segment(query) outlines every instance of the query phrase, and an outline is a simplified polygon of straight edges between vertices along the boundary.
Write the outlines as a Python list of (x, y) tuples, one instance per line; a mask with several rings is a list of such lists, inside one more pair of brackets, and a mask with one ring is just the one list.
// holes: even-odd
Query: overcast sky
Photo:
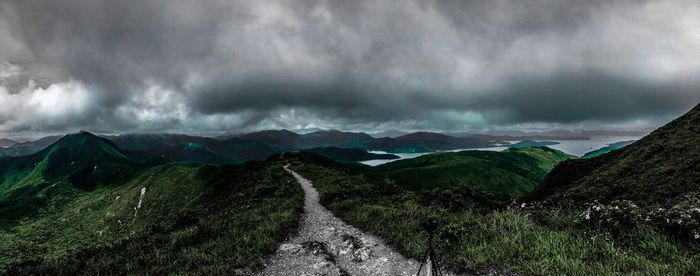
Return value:
[(68, 132), (85, 129), (97, 132), (218, 132), (286, 128), (295, 130), (315, 128), (372, 131), (392, 129), (458, 131), (480, 129), (529, 129), (570, 128), (646, 129), (659, 126), (700, 102), (700, 1), (603, 1), (519, 0), (505, 1), (425, 0), (321, 1), (291, 0), (269, 1), (171, 1), (5, 0), (0, 3), (0, 137)]

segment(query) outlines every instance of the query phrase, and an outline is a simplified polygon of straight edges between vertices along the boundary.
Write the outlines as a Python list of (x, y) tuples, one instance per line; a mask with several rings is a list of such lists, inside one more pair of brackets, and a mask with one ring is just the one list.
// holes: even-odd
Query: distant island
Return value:
[(610, 152), (616, 150), (620, 149), (635, 142), (635, 140), (629, 140), (627, 141), (622, 141), (614, 143), (609, 144), (605, 147), (586, 153), (581, 157), (583, 158), (591, 158), (599, 156)]
[(331, 159), (338, 161), (356, 161), (379, 160), (379, 159), (388, 160), (399, 159), (400, 157), (394, 154), (380, 154), (367, 152), (366, 150), (360, 149), (341, 148), (335, 147), (321, 147), (319, 148), (315, 148), (300, 150), (304, 152), (314, 153), (325, 157)]
[(560, 144), (559, 142), (551, 141), (541, 141), (525, 140), (514, 144), (508, 145), (508, 147), (513, 148), (518, 148), (537, 147), (541, 147)]

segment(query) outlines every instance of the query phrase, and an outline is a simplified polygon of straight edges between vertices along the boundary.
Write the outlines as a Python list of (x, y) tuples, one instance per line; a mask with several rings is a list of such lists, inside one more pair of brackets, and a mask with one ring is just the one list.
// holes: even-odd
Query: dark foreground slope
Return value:
[(674, 203), (682, 197), (700, 194), (700, 104), (690, 111), (638, 141), (622, 149), (590, 159), (579, 159), (562, 162), (546, 177), (533, 199), (550, 199), (555, 200), (567, 198), (577, 201), (589, 201), (597, 200), (605, 202), (617, 199), (626, 199), (641, 203)]
[[(283, 161), (251, 162), (240, 165), (210, 166), (190, 166), (171, 164), (152, 166), (135, 162), (123, 155), (121, 150), (90, 134), (82, 133), (68, 136), (37, 156), (3, 159), (3, 184), (0, 191), (0, 274), (84, 274), (235, 274), (237, 269), (255, 267), (264, 255), (274, 252), (278, 243), (296, 229), (303, 202), (303, 193), (292, 177), (282, 169)], [(91, 180), (89, 190), (74, 181), (76, 173)], [(71, 168), (95, 168), (94, 174), (111, 177), (105, 178), (82, 174), (83, 169)]]
[(612, 237), (608, 234), (580, 226), (581, 213), (560, 209), (547, 209), (531, 212), (530, 206), (491, 209), (475, 204), (474, 194), (464, 193), (457, 188), (444, 186), (428, 191), (415, 189), (363, 167), (340, 164), (317, 156), (301, 154), (293, 157), (289, 156), (293, 169), (312, 181), (320, 196), (321, 203), (343, 220), (363, 230), (377, 235), (407, 257), (422, 258), (427, 245), (426, 233), (419, 226), (422, 220), (429, 216), (437, 219), (438, 227), (435, 236), (435, 244), (441, 263), (449, 266), (452, 271), (486, 275), (509, 270), (532, 275), (620, 275), (637, 274), (682, 275), (696, 273), (700, 256), (697, 244), (673, 241), (646, 227), (630, 227), (623, 237)]

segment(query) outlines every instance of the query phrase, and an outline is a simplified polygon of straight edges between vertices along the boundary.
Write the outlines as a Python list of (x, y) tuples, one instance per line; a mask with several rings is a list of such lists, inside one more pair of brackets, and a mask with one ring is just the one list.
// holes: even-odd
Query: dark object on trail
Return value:
[(442, 275), (442, 272), (439, 266), (439, 263), (433, 247), (433, 233), (437, 230), (438, 224), (434, 218), (430, 217), (426, 217), (421, 223), (421, 227), (428, 233), (428, 247), (426, 251), (421, 260), (423, 260), (420, 266), (416, 275), (419, 276), (424, 266), (426, 271), (426, 275)]
[(430, 217), (426, 217), (421, 223), (422, 228), (427, 231), (430, 235), (437, 229), (438, 224), (436, 220), (434, 218)]

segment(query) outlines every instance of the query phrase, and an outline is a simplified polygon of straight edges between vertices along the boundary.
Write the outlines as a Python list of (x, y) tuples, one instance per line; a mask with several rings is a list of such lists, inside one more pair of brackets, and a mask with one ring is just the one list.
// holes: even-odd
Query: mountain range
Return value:
[[(508, 141), (563, 139), (589, 139), (589, 136), (580, 136), (581, 133), (567, 131), (535, 133), (520, 132), (507, 135), (456, 133), (415, 132), (411, 133), (396, 131), (371, 135), (361, 132), (346, 132), (335, 130), (322, 130), (301, 134), (282, 129), (283, 130), (267, 130), (255, 132), (229, 135), (211, 138), (191, 135), (162, 133), (158, 134), (138, 134), (106, 135), (102, 136), (112, 141), (124, 150), (146, 152), (149, 156), (140, 156), (141, 159), (162, 156), (174, 161), (186, 161), (178, 151), (194, 150), (185, 144), (200, 144), (199, 150), (194, 155), (206, 155), (202, 150), (212, 152), (220, 156), (201, 157), (205, 160), (215, 161), (221, 163), (242, 162), (250, 160), (261, 160), (273, 154), (288, 151), (328, 147), (383, 151), (391, 153), (421, 153), (438, 151), (490, 147), (508, 145)], [(31, 154), (40, 151), (58, 140), (62, 136), (48, 136), (35, 141), (11, 144), (8, 139), (5, 148), (0, 147), (0, 154), (8, 156), (18, 156)], [(509, 145), (512, 147), (546, 145), (541, 142), (530, 142), (530, 144)], [(604, 134), (608, 132), (591, 132), (588, 134)], [(626, 132), (613, 134), (630, 134)]]
[(0, 148), (7, 148), (15, 144), (17, 144), (17, 142), (9, 139), (4, 138), (0, 138)]
[(6, 148), (0, 147), (0, 153), (9, 156), (16, 156), (27, 155), (32, 154), (44, 149), (50, 145), (62, 138), (62, 136), (54, 135), (56, 136), (49, 136), (33, 141), (18, 143), (16, 143)]
[[(128, 134), (112, 136), (104, 136), (122, 149), (128, 151), (141, 152), (140, 156), (132, 156), (136, 159), (142, 160), (159, 157), (172, 161), (192, 161), (208, 163), (237, 163), (253, 160), (262, 160), (274, 154), (290, 151), (315, 149), (319, 153), (321, 148), (335, 148), (333, 156), (337, 156), (341, 149), (374, 150), (396, 153), (430, 152), (444, 150), (491, 147), (496, 144), (479, 138), (470, 137), (462, 138), (436, 133), (422, 132), (412, 133), (393, 138), (386, 137), (380, 138), (375, 138), (365, 133), (345, 132), (335, 130), (314, 132), (305, 134), (299, 134), (286, 130), (267, 130), (263, 131), (215, 138), (177, 134)], [(21, 156), (35, 153), (47, 147), (61, 138), (61, 136), (50, 136), (34, 141), (15, 144), (7, 148), (0, 148), (0, 154), (8, 156)], [(358, 161), (358, 151), (347, 152), (355, 157), (343, 159)], [(186, 156), (192, 156), (194, 160), (187, 160)], [(372, 155), (366, 152), (367, 157)]]

